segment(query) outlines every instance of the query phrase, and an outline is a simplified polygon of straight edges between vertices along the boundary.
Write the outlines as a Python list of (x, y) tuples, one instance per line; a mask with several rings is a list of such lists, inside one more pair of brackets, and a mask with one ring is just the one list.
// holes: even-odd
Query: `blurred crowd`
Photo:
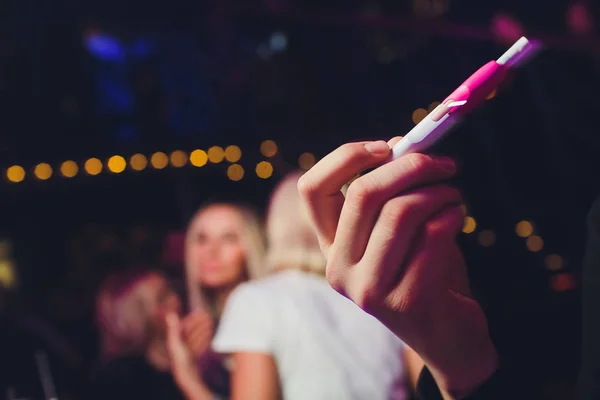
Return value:
[[(93, 323), (69, 336), (48, 318), (43, 318), (21, 303), (18, 310), (7, 307), (1, 344), (3, 348), (0, 376), (2, 390), (7, 398), (114, 399), (215, 399), (244, 398), (243, 393), (265, 393), (266, 398), (276, 398), (280, 394), (289, 399), (409, 399), (422, 364), (418, 357), (383, 325), (333, 290), (325, 280), (325, 261), (296, 187), (300, 173), (291, 173), (273, 191), (264, 223), (255, 210), (245, 205), (223, 202), (204, 204), (192, 217), (184, 233), (170, 232), (162, 241), (152, 240), (144, 230), (134, 231), (129, 240), (140, 248), (138, 254), (119, 254), (116, 236), (107, 235), (97, 244), (104, 250), (95, 261), (96, 274), (82, 281), (98, 282), (78, 289), (89, 294), (89, 303), (94, 305)], [(52, 304), (53, 308), (79, 310), (85, 317), (86, 299), (82, 296), (79, 304)]]

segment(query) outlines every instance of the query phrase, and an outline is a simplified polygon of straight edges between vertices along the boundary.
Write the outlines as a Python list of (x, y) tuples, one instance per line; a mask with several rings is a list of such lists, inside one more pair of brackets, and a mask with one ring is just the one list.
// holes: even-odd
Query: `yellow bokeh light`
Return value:
[(147, 157), (144, 155), (139, 153), (134, 155), (130, 158), (130, 165), (133, 170), (137, 171), (141, 171), (147, 167), (148, 163)]
[(150, 162), (152, 166), (156, 169), (164, 169), (167, 165), (169, 160), (167, 155), (163, 152), (155, 152), (151, 157)]
[(440, 102), (436, 101), (430, 104), (428, 108), (428, 112), (431, 112), (432, 111), (441, 104)]
[(95, 158), (90, 158), (92, 159), (89, 159), (85, 162), (84, 167), (85, 171), (90, 175), (94, 176), (100, 174), (103, 168), (102, 163), (99, 159)]
[(233, 145), (229, 146), (225, 149), (225, 157), (228, 162), (236, 163), (237, 162), (241, 159), (242, 154), (241, 150), (238, 146)]
[(180, 150), (176, 150), (171, 153), (170, 157), (170, 161), (173, 167), (177, 167), (177, 168), (185, 166), (188, 160), (188, 156), (185, 152)]
[(544, 243), (541, 237), (534, 235), (527, 237), (526, 245), (528, 249), (532, 252), (538, 252), (542, 250), (544, 245)]
[(564, 265), (564, 261), (563, 259), (560, 255), (556, 254), (552, 254), (547, 256), (545, 260), (545, 264), (548, 270), (555, 271), (562, 269)]
[(488, 247), (492, 246), (495, 242), (496, 240), (496, 236), (494, 232), (490, 230), (482, 230), (478, 235), (478, 243), (483, 247)]
[(414, 111), (412, 115), (412, 120), (414, 124), (418, 124), (420, 122), (428, 115), (428, 111), (427, 110), (423, 108), (419, 108)]
[(316, 159), (314, 155), (310, 153), (304, 153), (300, 155), (299, 160), (298, 162), (301, 169), (308, 170), (314, 166), (316, 162)]
[(199, 150), (194, 150), (190, 155), (190, 161), (193, 166), (197, 167), (201, 167), (207, 164), (208, 160), (208, 156), (206, 152), (203, 150), (197, 149)]
[(238, 181), (242, 179), (244, 175), (244, 170), (242, 166), (238, 164), (231, 164), (227, 169), (227, 175), (230, 180), (234, 181)]
[(519, 237), (526, 238), (532, 235), (533, 233), (533, 225), (528, 221), (520, 221), (516, 226), (516, 232)]
[(486, 98), (486, 100), (489, 100), (495, 97), (497, 92), (495, 88)]
[(278, 151), (278, 147), (276, 143), (272, 140), (266, 140), (261, 143), (260, 150), (261, 154), (266, 157), (272, 157), (277, 154)]
[(62, 175), (63, 176), (67, 178), (71, 178), (77, 175), (78, 171), (78, 167), (76, 163), (71, 160), (67, 160), (69, 161), (66, 161), (61, 164), (60, 171)]
[(256, 175), (263, 179), (267, 179), (271, 177), (273, 173), (273, 168), (272, 164), (266, 161), (262, 161), (257, 164), (256, 169)]
[(214, 146), (209, 149), (207, 153), (208, 159), (211, 162), (216, 164), (222, 162), (225, 156), (225, 153), (223, 149), (219, 146)]
[(462, 231), (467, 234), (473, 233), (476, 230), (477, 224), (474, 218), (470, 216), (466, 216), (464, 219), (464, 223)]
[(25, 171), (21, 166), (15, 165), (10, 167), (9, 167), (6, 172), (7, 179), (12, 182), (17, 183), (23, 181), (25, 177)]
[(45, 180), (49, 179), (52, 175), (53, 171), (51, 166), (49, 164), (45, 163), (40, 163), (35, 167), (34, 172), (35, 176), (39, 179), (41, 180)]
[(0, 285), (6, 288), (12, 287), (15, 283), (16, 279), (15, 273), (14, 266), (10, 261), (5, 260), (0, 262)]
[(120, 173), (124, 171), (127, 165), (126, 160), (121, 156), (117, 155), (110, 157), (107, 163), (108, 168), (111, 172), (116, 173)]

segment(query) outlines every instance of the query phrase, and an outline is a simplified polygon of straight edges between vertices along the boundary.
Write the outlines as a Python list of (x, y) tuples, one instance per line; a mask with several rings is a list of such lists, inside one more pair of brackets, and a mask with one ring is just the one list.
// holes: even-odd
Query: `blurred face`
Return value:
[(166, 330), (166, 314), (172, 312), (180, 314), (182, 310), (182, 303), (180, 298), (165, 278), (157, 274), (150, 274), (139, 283), (146, 286), (148, 295), (148, 310), (150, 322), (158, 334), (163, 334)]
[(196, 216), (190, 225), (186, 247), (186, 261), (189, 267), (194, 269), (198, 277), (200, 286), (211, 289), (224, 289), (232, 287), (245, 280), (246, 254), (242, 239), (244, 224), (242, 216), (235, 208), (225, 205), (215, 205), (206, 209)]

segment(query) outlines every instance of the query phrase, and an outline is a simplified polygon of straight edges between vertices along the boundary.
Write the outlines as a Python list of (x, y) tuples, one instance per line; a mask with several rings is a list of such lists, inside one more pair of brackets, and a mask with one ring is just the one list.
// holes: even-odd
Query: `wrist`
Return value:
[(473, 346), (470, 356), (461, 358), (450, 368), (441, 369), (434, 366), (428, 366), (429, 369), (445, 399), (460, 399), (466, 397), (474, 392), (482, 385), (492, 377), (499, 367), (499, 358), (494, 344), (488, 335), (484, 340)]

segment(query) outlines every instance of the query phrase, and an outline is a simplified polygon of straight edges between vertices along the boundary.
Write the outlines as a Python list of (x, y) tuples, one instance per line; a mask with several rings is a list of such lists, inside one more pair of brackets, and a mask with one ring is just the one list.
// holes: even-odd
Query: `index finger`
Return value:
[(316, 228), (321, 247), (325, 254), (333, 242), (344, 200), (344, 196), (341, 192), (342, 186), (363, 170), (373, 167), (385, 161), (390, 153), (390, 148), (386, 142), (381, 141), (365, 142), (350, 143), (343, 145), (329, 154), (321, 160), (305, 174), (301, 177), (298, 183), (298, 189), (308, 209), (309, 214)]

